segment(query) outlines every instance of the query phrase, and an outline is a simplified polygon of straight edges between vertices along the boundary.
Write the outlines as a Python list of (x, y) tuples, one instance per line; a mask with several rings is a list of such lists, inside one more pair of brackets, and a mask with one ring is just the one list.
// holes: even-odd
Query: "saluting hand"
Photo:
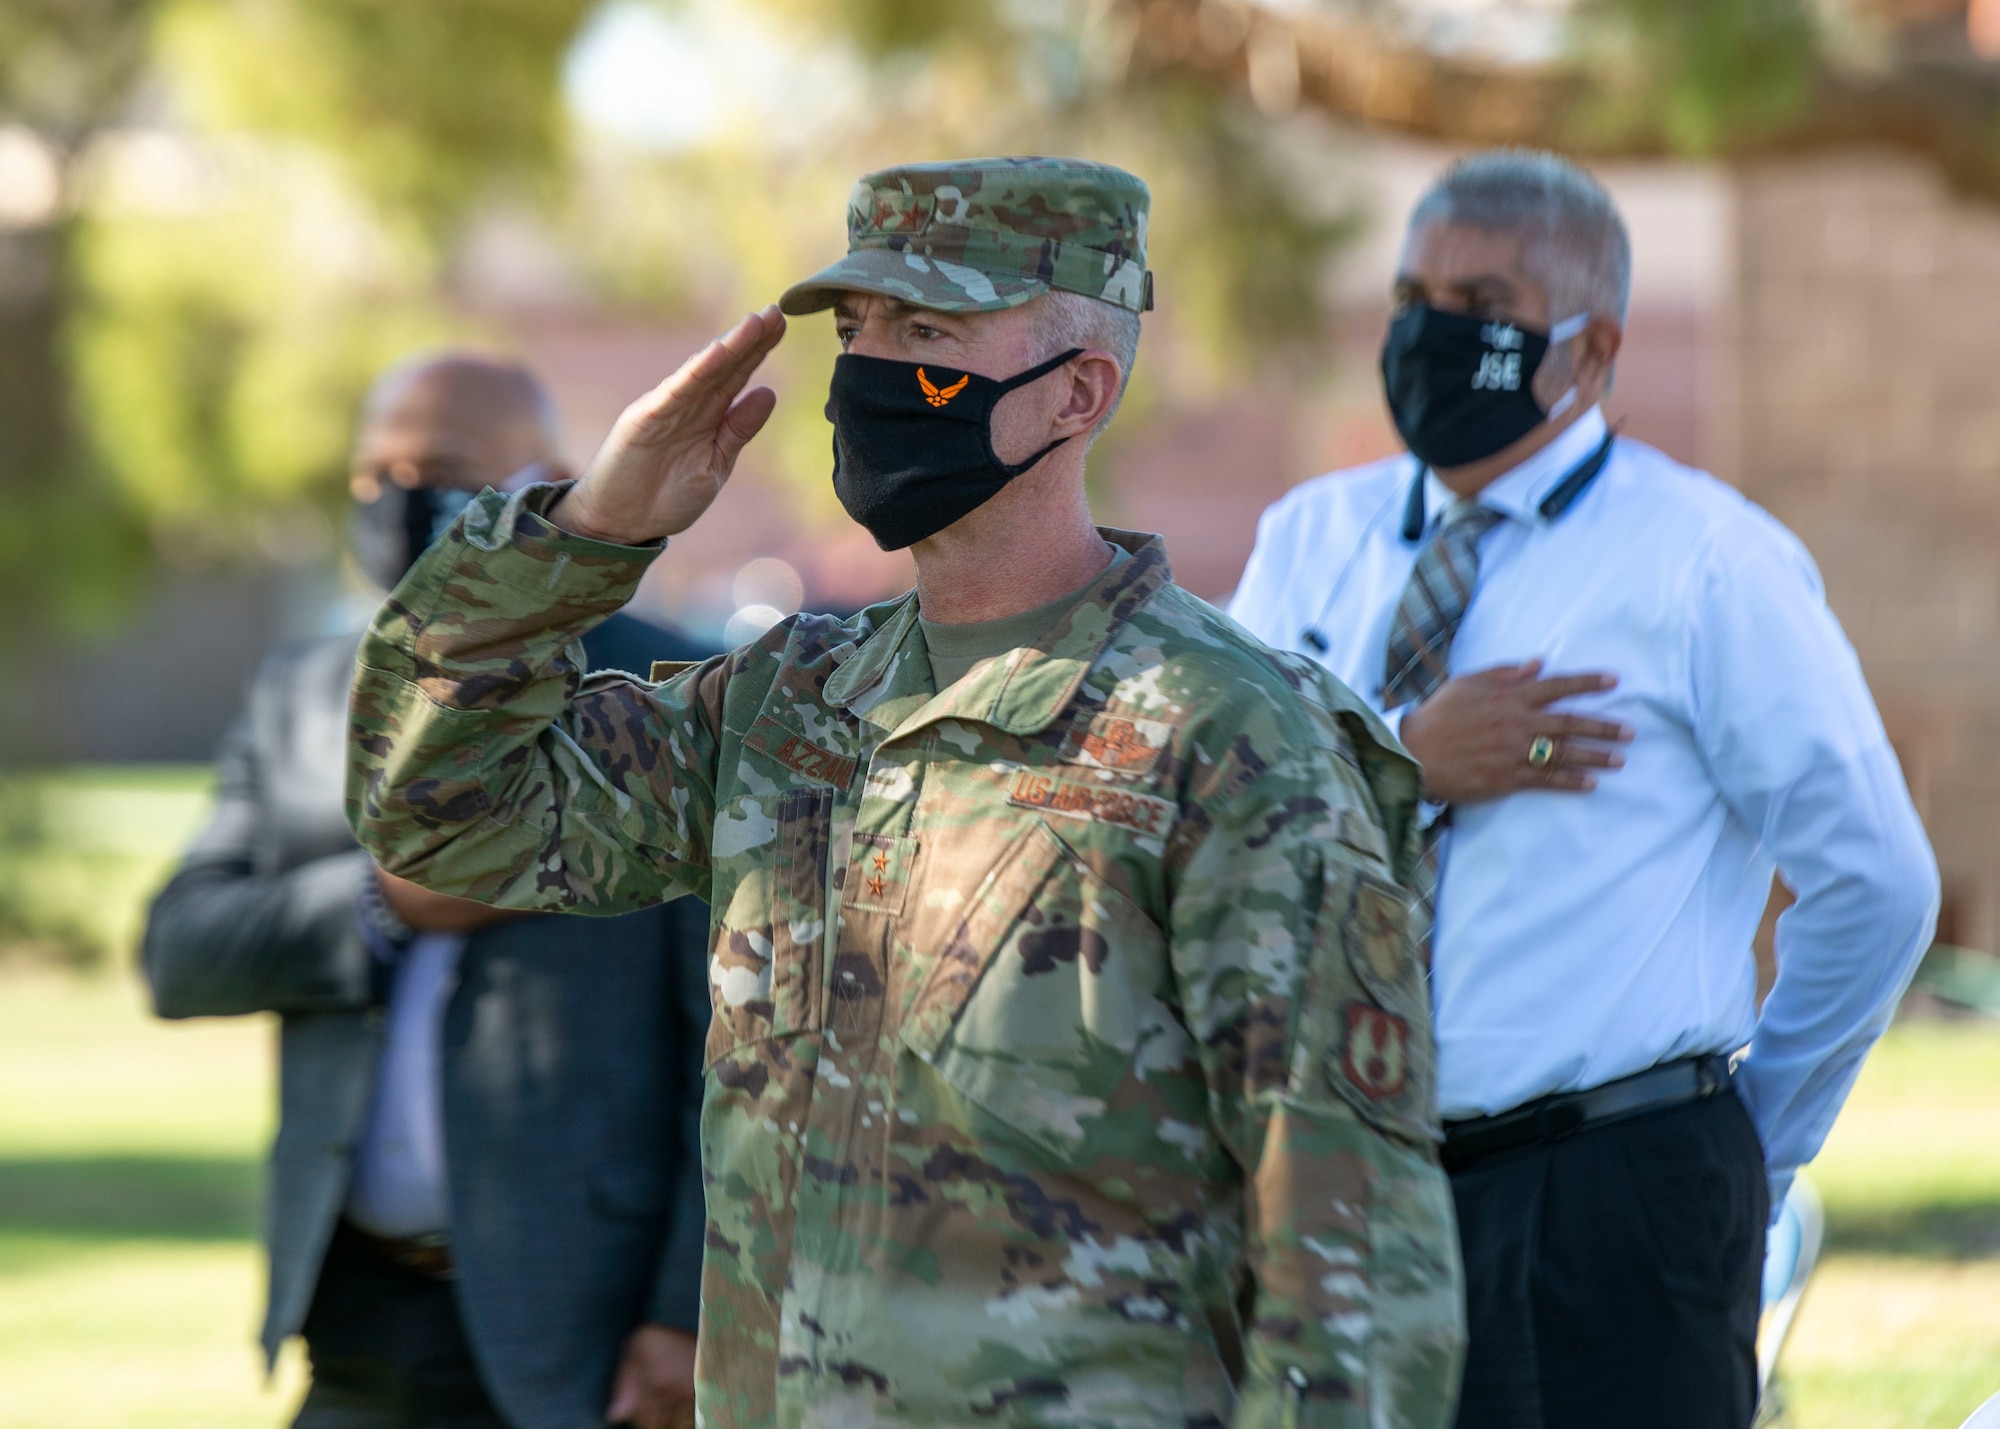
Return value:
[[(1538, 658), (1518, 665), (1501, 666), (1450, 679), (1403, 719), (1402, 741), (1423, 767), (1424, 796), (1439, 803), (1470, 803), (1533, 788), (1584, 793), (1596, 788), (1596, 771), (1622, 768), (1624, 757), (1614, 746), (1631, 741), (1633, 729), (1620, 723), (1551, 711), (1548, 707), (1564, 698), (1611, 690), (1618, 678), (1605, 672), (1540, 678), (1542, 663)], [(1551, 757), (1541, 768), (1530, 762), (1530, 751), (1541, 736), (1552, 741)]]
[(775, 305), (749, 315), (682, 365), (675, 373), (624, 411), (581, 480), (548, 512), (552, 522), (574, 534), (624, 544), (640, 544), (683, 532), (710, 506), (726, 482), (743, 447), (764, 426), (777, 397), (768, 386), (743, 390), (753, 372), (784, 335), (786, 322)]

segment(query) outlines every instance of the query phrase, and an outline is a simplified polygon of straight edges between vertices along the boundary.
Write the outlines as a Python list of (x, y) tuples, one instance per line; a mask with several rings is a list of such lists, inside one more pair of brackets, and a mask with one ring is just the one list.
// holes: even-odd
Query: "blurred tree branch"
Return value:
[(1740, 158), (1888, 142), (1933, 160), (1962, 189), (2000, 200), (2000, 66), (1979, 60), (1965, 38), (1965, 4), (1875, 0), (1842, 8), (1800, 0), (1582, 0), (1573, 11), (1569, 47), (1557, 57), (1530, 63), (1435, 51), (1394, 23), (1400, 6), (1329, 1), (1277, 10), (1239, 0), (1116, 0), (1137, 22), (1136, 64), (1215, 75), (1267, 96), (1379, 128), (1454, 144), (1546, 146), (1594, 157), (1688, 155)]
[(533, 185), (551, 180), (565, 154), (560, 74), (565, 52), (593, 0), (221, 0), (172, 0), (163, 46), (204, 120), (218, 127), (302, 140), (339, 159), (351, 181), (391, 215), (413, 217), (439, 243), (449, 243), (456, 225), (499, 183)]
[[(12, 126), (17, 147), (42, 158), (51, 171), (48, 201), (40, 212), (16, 214), (11, 225), (0, 229), (0, 497), (9, 515), (0, 525), (0, 603), (9, 613), (0, 644), (48, 618), (50, 596), (80, 601), (118, 588), (117, 570), (134, 549), (137, 533), (103, 505), (102, 483), (76, 418), (65, 320), (74, 300), (74, 190), (77, 161), (88, 141), (126, 106), (143, 67), (155, 0), (15, 0), (0, 10), (0, 126)], [(86, 578), (52, 591), (49, 570), (66, 569)], [(0, 707), (0, 737), (4, 737), (7, 711)]]

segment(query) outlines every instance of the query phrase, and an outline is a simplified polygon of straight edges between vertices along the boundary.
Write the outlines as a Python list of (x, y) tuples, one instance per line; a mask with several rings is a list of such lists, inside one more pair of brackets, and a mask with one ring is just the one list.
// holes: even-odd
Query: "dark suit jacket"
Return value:
[[(695, 1329), (704, 1222), (698, 1148), (701, 1061), (708, 1011), (705, 905), (688, 900), (617, 918), (540, 917), (498, 925), (469, 937), (444, 1023), (442, 1063), (444, 1121), (459, 1305), (488, 1389), (505, 1415), (522, 1429), (568, 1429), (599, 1424), (625, 1337), (642, 1321)], [(353, 905), (369, 861), (354, 845), (343, 814), (347, 698), (358, 635), (293, 646), (269, 658), (252, 682), (247, 711), (223, 747), (217, 812), (153, 907), (142, 957), (162, 1017), (280, 1013), (281, 1119), (271, 1159), (267, 1224), (271, 1293), (261, 1339), (269, 1355), (304, 1322), (330, 1235), (347, 1196), (351, 1157), (369, 1105), (384, 1031), (380, 976), (357, 929)], [(683, 639), (628, 617), (615, 617), (585, 640), (591, 666), (647, 670), (652, 660), (699, 658)]]

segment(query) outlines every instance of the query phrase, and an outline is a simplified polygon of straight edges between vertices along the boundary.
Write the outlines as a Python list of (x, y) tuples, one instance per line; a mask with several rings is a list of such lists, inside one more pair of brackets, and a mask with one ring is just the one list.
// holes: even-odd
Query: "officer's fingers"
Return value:
[(786, 320), (776, 305), (770, 305), (751, 315), (717, 341), (729, 352), (728, 376), (738, 388), (781, 341), (787, 329)]
[(770, 305), (758, 312), (749, 315), (719, 341), (729, 354), (728, 375), (739, 387), (781, 341), (787, 329), (786, 319), (775, 305)]
[(1542, 720), (1542, 732), (1568, 739), (1592, 740), (1607, 743), (1624, 743), (1633, 740), (1635, 732), (1631, 726), (1622, 723), (1574, 715), (1558, 715)]
[(742, 449), (766, 424), (776, 405), (776, 394), (771, 388), (759, 386), (745, 393), (734, 402), (725, 414), (717, 432), (716, 448), (723, 472), (730, 470)]
[(1591, 792), (1596, 786), (1597, 780), (1593, 775), (1572, 770), (1559, 765), (1551, 765), (1547, 769), (1537, 772), (1523, 784), (1523, 788), (1539, 788), (1557, 792)]
[(1585, 694), (1607, 691), (1616, 687), (1618, 681), (1615, 675), (1605, 672), (1592, 672), (1582, 674), (1546, 677), (1529, 684), (1523, 692), (1534, 704), (1544, 706), (1562, 699)]
[(719, 417), (785, 332), (785, 321), (774, 306), (761, 312), (747, 314), (735, 326), (702, 348), (642, 401), (654, 414), (683, 413), (698, 421), (705, 416)]

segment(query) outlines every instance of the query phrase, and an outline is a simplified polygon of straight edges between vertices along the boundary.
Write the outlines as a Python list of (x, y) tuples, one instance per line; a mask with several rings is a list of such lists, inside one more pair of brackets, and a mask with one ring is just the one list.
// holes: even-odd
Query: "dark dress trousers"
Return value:
[[(695, 1329), (704, 1219), (698, 1151), (701, 1059), (708, 1011), (706, 906), (687, 900), (618, 918), (538, 917), (491, 926), (467, 939), (444, 1020), (440, 1059), (456, 1306), (487, 1394), (518, 1429), (570, 1429), (600, 1423), (625, 1339), (640, 1322)], [(280, 1013), (280, 1125), (271, 1157), (266, 1228), (271, 1283), (261, 1340), (269, 1356), (304, 1325), (348, 1192), (352, 1157), (368, 1111), (382, 1047), (384, 978), (356, 928), (355, 899), (370, 862), (354, 845), (342, 812), (347, 700), (358, 634), (281, 650), (262, 665), (221, 755), (217, 813), (152, 909), (142, 957), (158, 1013), (167, 1017)], [(614, 617), (585, 641), (592, 668), (648, 669), (652, 660), (700, 658), (685, 640), (629, 617)]]

